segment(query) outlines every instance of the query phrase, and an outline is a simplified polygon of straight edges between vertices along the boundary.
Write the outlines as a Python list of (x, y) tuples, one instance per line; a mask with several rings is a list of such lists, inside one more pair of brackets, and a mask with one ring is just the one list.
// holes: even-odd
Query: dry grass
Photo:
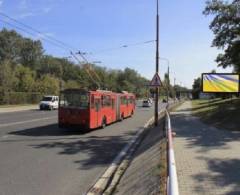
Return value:
[(202, 100), (192, 101), (192, 111), (194, 115), (200, 117), (201, 120), (206, 123), (212, 125), (216, 127), (234, 131), (240, 131), (240, 124), (239, 120), (240, 112), (240, 99), (234, 98), (236, 99), (229, 99), (221, 100), (223, 99), (206, 100)]
[(166, 138), (164, 138), (161, 140), (160, 147), (160, 162), (158, 166), (158, 168), (160, 175), (160, 193), (161, 195), (165, 195), (167, 190), (166, 188), (167, 180), (167, 142)]

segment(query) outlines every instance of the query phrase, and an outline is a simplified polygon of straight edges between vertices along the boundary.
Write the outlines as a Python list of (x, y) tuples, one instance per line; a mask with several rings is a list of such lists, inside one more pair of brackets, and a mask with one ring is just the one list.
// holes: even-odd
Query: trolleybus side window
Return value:
[(102, 106), (105, 107), (110, 107), (111, 105), (111, 97), (108, 95), (103, 95), (102, 98)]
[(127, 103), (127, 99), (124, 95), (124, 97), (121, 97), (121, 103), (122, 105), (126, 105)]
[(135, 104), (134, 103), (133, 97), (130, 97), (129, 99), (129, 103), (131, 104)]
[(95, 100), (95, 110), (97, 113), (100, 109), (100, 99), (98, 98), (96, 99)]

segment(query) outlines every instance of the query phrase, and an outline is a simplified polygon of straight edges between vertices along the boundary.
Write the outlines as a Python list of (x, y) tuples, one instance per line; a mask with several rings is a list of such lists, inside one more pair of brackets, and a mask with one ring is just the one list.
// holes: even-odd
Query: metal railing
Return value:
[(167, 195), (179, 195), (178, 183), (177, 174), (176, 168), (174, 151), (173, 144), (173, 137), (171, 125), (171, 121), (170, 116), (168, 111), (166, 109), (166, 114), (165, 125), (167, 140), (167, 158), (168, 162), (167, 163), (168, 169), (167, 188)]

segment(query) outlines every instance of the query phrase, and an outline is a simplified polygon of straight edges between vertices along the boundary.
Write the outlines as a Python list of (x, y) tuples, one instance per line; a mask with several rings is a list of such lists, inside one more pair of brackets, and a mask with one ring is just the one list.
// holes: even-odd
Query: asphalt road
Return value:
[[(17, 194), (32, 195), (59, 195), (64, 194), (71, 195), (78, 194), (83, 194), (94, 184), (96, 180), (105, 170), (125, 145), (138, 130), (141, 127), (145, 124), (147, 120), (153, 116), (153, 108), (147, 108), (137, 107), (135, 115), (131, 118), (125, 119), (124, 121), (115, 123), (103, 129), (82, 133), (76, 130), (59, 129), (57, 126), (57, 111), (41, 111), (35, 110), (0, 114), (0, 195), (13, 195)], [(164, 107), (166, 105), (161, 105), (160, 108)]]

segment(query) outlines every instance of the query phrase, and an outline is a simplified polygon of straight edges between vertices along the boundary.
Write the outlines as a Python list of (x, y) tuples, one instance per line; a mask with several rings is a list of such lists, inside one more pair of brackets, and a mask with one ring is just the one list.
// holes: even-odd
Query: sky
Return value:
[[(155, 42), (140, 44), (136, 44), (156, 39), (156, 0), (48, 0), (0, 0), (0, 11), (16, 19), (21, 22), (30, 26), (53, 38), (68, 44), (72, 48), (87, 53), (86, 58), (91, 62), (97, 61), (102, 62), (98, 65), (113, 69), (123, 69), (127, 67), (134, 69), (146, 78), (151, 79), (155, 72)], [(205, 6), (205, 0), (159, 0), (160, 4), (159, 10), (160, 20), (160, 57), (169, 59), (170, 65), (170, 72), (171, 84), (176, 77), (176, 83), (191, 89), (194, 78), (198, 77), (204, 72), (209, 72), (214, 69), (218, 72), (231, 72), (231, 69), (226, 69), (218, 68), (215, 60), (218, 53), (223, 52), (210, 46), (214, 37), (209, 27), (212, 17), (207, 17), (202, 14)], [(46, 54), (62, 57), (69, 57), (69, 49), (65, 49), (57, 47), (49, 42), (43, 41), (43, 45)], [(160, 77), (163, 78), (164, 73), (166, 73), (168, 64), (166, 60), (160, 60)], [(37, 34), (31, 35), (18, 29), (16, 30), (24, 36), (39, 39), (44, 36)], [(4, 27), (11, 29), (14, 27), (4, 24), (1, 20), (14, 23), (0, 15), (0, 29)], [(128, 45), (128, 47), (120, 47), (124, 45)]]

